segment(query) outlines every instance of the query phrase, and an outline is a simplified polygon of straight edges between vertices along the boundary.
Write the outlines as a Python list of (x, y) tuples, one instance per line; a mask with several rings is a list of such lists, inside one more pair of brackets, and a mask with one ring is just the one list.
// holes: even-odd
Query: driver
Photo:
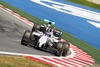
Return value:
[(46, 30), (48, 33), (52, 32), (53, 30), (51, 26), (51, 22), (50, 21), (47, 25)]
[(53, 37), (53, 30), (51, 24), (53, 23), (49, 22), (46, 27), (46, 33), (49, 37)]
[[(47, 39), (50, 40), (52, 43), (53, 41), (53, 29), (51, 25), (53, 23), (49, 22), (46, 27), (46, 34), (47, 34), (49, 38)], [(49, 45), (52, 46), (52, 44)]]

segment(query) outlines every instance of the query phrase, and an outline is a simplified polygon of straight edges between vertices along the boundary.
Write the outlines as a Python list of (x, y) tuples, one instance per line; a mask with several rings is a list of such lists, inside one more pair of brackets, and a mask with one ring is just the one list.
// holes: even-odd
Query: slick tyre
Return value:
[(36, 28), (36, 24), (34, 24), (32, 28), (32, 32), (34, 32)]
[(67, 56), (70, 45), (68, 42), (64, 42), (63, 45), (64, 43), (64, 47), (63, 51), (62, 56), (66, 56), (65, 57)]
[(63, 50), (63, 43), (62, 42), (58, 42), (57, 45), (56, 50), (57, 48), (57, 52), (56, 55), (60, 56), (58, 57), (62, 56)]
[(28, 30), (26, 30), (22, 38), (21, 43), (23, 45), (27, 46), (27, 43), (29, 39), (31, 32)]
[(40, 27), (40, 25), (38, 24), (34, 24), (32, 28), (32, 32), (34, 32), (37, 28), (37, 31)]

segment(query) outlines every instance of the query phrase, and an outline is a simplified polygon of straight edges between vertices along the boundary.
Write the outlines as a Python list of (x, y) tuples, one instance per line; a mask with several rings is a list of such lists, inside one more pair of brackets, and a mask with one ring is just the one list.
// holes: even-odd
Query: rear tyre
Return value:
[(40, 29), (40, 25), (38, 24), (34, 24), (32, 28), (32, 32), (34, 32), (37, 28), (37, 30)]
[(37, 30), (40, 26), (38, 24), (34, 24), (32, 28), (30, 36), (30, 40), (35, 38), (33, 37), (32, 33)]
[(66, 58), (70, 45), (68, 42), (64, 42), (64, 47), (63, 51), (62, 56), (65, 56)]
[(32, 32), (34, 32), (36, 28), (36, 24), (34, 24), (32, 28)]
[(21, 43), (23, 45), (27, 46), (27, 43), (29, 39), (31, 32), (28, 30), (26, 30), (22, 38)]

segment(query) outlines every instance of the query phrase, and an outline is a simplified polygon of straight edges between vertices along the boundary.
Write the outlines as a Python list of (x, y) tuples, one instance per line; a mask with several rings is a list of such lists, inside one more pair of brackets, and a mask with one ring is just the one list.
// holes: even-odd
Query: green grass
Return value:
[(85, 0), (69, 0), (69, 1), (80, 4), (86, 6), (100, 10), (100, 5), (98, 4), (93, 3)]
[(37, 61), (32, 61), (31, 59), (19, 56), (4, 56), (6, 55), (2, 56), (4, 55), (0, 56), (0, 67), (53, 67), (39, 62)]
[[(63, 30), (63, 38), (68, 41), (79, 47), (79, 48), (83, 50), (93, 57), (95, 59), (96, 63), (96, 64), (100, 64), (100, 50), (99, 50), (95, 48), (83, 41), (75, 37), (67, 32), (64, 32)], [(43, 24), (44, 22), (37, 18), (19, 9), (15, 7), (14, 7), (11, 5), (7, 3), (2, 1), (3, 0), (0, 0), (0, 4), (5, 5), (3, 6), (7, 6), (6, 7), (11, 9), (17, 13), (18, 13), (24, 17), (30, 20), (31, 21), (36, 22), (34, 23), (39, 23)]]

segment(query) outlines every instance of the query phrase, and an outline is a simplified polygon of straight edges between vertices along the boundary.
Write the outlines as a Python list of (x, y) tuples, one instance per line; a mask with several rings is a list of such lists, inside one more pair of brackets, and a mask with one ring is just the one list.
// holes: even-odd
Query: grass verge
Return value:
[(67, 0), (69, 1), (80, 4), (86, 6), (94, 8), (100, 10), (100, 5), (98, 4), (93, 3), (86, 0)]
[[(97, 49), (83, 41), (79, 39), (68, 33), (63, 31), (63, 38), (68, 41), (79, 47), (79, 48), (83, 50), (93, 57), (95, 59), (96, 63), (96, 64), (100, 64), (100, 50)], [(0, 0), (0, 4), (5, 6), (10, 9), (21, 15), (31, 21), (35, 23), (43, 24), (44, 22), (41, 20), (27, 13), (22, 10), (20, 10), (20, 9), (13, 6), (7, 3), (2, 1), (3, 0)]]
[(4, 56), (6, 55), (2, 56), (4, 55), (0, 56), (0, 67), (51, 67), (51, 66), (40, 63), (38, 61), (34, 61), (34, 62), (31, 60), (27, 58), (19, 56)]

